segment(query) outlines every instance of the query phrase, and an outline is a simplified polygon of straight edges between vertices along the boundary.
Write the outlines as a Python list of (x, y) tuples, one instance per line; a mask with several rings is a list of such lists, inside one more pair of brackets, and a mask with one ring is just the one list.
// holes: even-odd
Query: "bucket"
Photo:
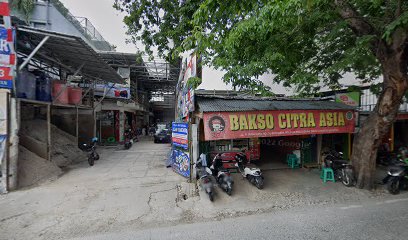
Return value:
[(53, 101), (56, 103), (67, 104), (69, 103), (68, 94), (68, 88), (64, 87), (67, 85), (64, 82), (60, 81), (54, 81), (53, 84), (52, 93)]
[(73, 104), (75, 105), (80, 104), (82, 103), (81, 98), (82, 100), (82, 89), (77, 87), (70, 87), (68, 88), (69, 100), (69, 104)]

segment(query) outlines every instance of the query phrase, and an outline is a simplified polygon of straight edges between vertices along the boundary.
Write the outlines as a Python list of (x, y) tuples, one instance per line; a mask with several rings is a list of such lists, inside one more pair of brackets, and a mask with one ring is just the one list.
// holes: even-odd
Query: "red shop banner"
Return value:
[(204, 124), (205, 140), (237, 139), (242, 138), (270, 137), (285, 136), (320, 134), (353, 133), (355, 126), (355, 113), (351, 110), (289, 110), (285, 111), (259, 111), (237, 112), (218, 112), (204, 113)]

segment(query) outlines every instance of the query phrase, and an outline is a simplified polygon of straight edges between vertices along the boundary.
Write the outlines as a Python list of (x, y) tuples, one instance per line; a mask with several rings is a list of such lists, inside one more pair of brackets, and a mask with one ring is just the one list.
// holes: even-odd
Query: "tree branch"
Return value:
[(401, 14), (402, 8), (402, 4), (401, 0), (398, 0), (397, 8), (395, 14), (395, 19), (397, 19)]
[(377, 32), (375, 28), (362, 17), (361, 17), (357, 11), (350, 6), (347, 0), (335, 0), (335, 4), (337, 7), (342, 18), (347, 21), (347, 22), (349, 26), (357, 36), (372, 35), (377, 35)]

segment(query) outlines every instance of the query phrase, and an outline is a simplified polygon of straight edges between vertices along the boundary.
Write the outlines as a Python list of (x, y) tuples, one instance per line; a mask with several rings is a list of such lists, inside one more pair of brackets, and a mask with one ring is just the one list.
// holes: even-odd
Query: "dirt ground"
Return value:
[[(69, 168), (67, 172), (55, 181), (45, 183), (38, 186), (21, 190), (0, 196), (0, 239), (63, 239), (87, 236), (103, 233), (125, 231), (203, 221), (210, 221), (278, 210), (283, 211), (290, 208), (314, 206), (324, 207), (335, 203), (354, 204), (375, 198), (390, 198), (391, 196), (381, 189), (373, 192), (344, 187), (339, 183), (322, 183), (316, 170), (309, 171), (302, 169), (265, 171), (265, 188), (260, 191), (237, 174), (233, 175), (235, 183), (232, 197), (217, 189), (214, 203), (203, 193), (196, 195), (194, 184), (187, 183), (185, 179), (164, 166), (170, 148), (169, 144), (155, 144), (150, 141), (143, 141), (135, 144), (129, 151), (116, 148), (98, 149), (102, 158), (91, 167), (84, 162)], [(397, 197), (408, 197), (405, 192)]]

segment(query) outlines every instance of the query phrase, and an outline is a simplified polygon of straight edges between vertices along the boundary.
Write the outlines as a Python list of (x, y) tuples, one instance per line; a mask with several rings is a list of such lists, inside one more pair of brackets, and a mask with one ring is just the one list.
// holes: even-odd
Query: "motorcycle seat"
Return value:
[(252, 170), (259, 169), (259, 167), (253, 164), (249, 164), (245, 165), (245, 167), (251, 169)]

